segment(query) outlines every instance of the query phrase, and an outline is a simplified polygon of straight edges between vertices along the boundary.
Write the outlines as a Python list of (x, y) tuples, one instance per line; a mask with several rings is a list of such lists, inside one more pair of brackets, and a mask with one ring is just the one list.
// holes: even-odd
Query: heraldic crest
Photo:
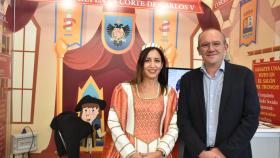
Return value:
[(111, 35), (112, 40), (114, 45), (117, 46), (117, 47), (122, 45), (123, 41), (125, 41), (126, 37), (129, 35), (130, 31), (130, 27), (128, 25), (124, 26), (122, 25), (124, 24), (120, 24), (116, 23), (113, 25), (109, 24), (107, 27), (107, 32), (110, 36)]
[(133, 43), (135, 34), (134, 17), (134, 15), (122, 13), (123, 14), (117, 13), (115, 13), (116, 15), (113, 13), (105, 13), (103, 18), (102, 25), (102, 41), (105, 48), (111, 52), (117, 54), (121, 54), (127, 52), (131, 47)]

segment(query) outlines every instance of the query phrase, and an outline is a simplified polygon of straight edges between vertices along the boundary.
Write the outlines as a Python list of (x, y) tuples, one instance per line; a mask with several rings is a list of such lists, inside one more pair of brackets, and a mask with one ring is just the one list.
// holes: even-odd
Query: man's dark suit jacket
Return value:
[[(226, 157), (227, 158), (252, 158), (250, 141), (254, 134), (258, 126), (260, 108), (259, 107), (259, 102), (255, 82), (254, 76), (251, 70), (242, 66), (232, 64), (225, 62), (224, 78), (220, 104), (218, 124), (215, 144)], [(203, 87), (203, 72), (198, 68), (186, 73), (181, 79), (180, 93), (178, 105), (178, 119), (177, 123), (179, 128), (180, 138), (185, 143), (184, 158), (197, 158), (200, 153), (207, 148), (206, 145), (206, 114)]]

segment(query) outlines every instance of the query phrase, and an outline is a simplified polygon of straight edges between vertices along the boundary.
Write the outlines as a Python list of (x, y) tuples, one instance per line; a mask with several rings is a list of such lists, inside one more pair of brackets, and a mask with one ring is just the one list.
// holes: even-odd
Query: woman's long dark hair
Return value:
[(165, 94), (163, 93), (166, 92), (167, 88), (167, 84), (166, 69), (166, 61), (163, 50), (160, 49), (156, 47), (149, 47), (145, 49), (141, 51), (141, 52), (138, 59), (136, 69), (136, 73), (134, 79), (130, 81), (130, 84), (140, 84), (143, 80), (143, 70), (145, 61), (148, 55), (151, 50), (157, 50), (157, 51), (160, 55), (162, 63), (162, 68), (158, 76), (158, 82), (160, 83), (161, 89), (161, 94)]

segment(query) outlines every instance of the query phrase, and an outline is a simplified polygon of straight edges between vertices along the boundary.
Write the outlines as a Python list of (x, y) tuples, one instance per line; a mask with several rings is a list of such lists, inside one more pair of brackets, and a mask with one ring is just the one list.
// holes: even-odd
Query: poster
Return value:
[(271, 123), (276, 125), (280, 125), (280, 104), (279, 106), (280, 100), (280, 60), (274, 60), (274, 58), (271, 58), (270, 61), (266, 62), (265, 63), (262, 59), (260, 62), (253, 62), (253, 69), (255, 76), (257, 89), (258, 91), (259, 98), (261, 110), (260, 115), (260, 120), (262, 121)]

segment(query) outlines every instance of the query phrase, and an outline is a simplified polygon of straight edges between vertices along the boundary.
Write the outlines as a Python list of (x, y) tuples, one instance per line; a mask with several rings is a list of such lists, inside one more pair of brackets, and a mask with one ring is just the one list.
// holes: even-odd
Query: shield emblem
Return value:
[(102, 41), (105, 48), (109, 51), (115, 54), (122, 54), (128, 51), (132, 46), (134, 41), (135, 35), (135, 29), (134, 14), (118, 13), (108, 12), (110, 13), (104, 13), (102, 23)]

